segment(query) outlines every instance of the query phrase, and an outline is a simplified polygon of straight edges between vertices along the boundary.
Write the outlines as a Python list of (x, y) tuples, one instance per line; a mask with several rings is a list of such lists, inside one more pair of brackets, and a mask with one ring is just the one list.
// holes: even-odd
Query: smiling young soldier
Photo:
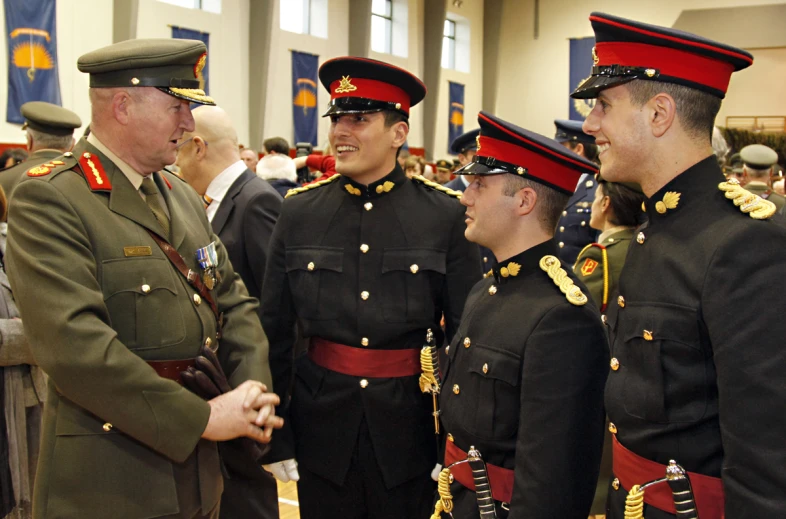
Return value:
[[(476, 175), (461, 199), (466, 208), (466, 238), (489, 248), (500, 261), (494, 266), (493, 275), (475, 285), (467, 300), (459, 329), (447, 349), (449, 360), (440, 402), (446, 436), (443, 478), (452, 476), (453, 518), (496, 517), (536, 518), (587, 519), (595, 491), (604, 430), (603, 389), (607, 372), (608, 348), (599, 312), (569, 269), (561, 265), (554, 236), (556, 223), (583, 172), (596, 172), (598, 167), (556, 142), (480, 112), (480, 144), (473, 162), (456, 172), (463, 175)], [(489, 485), (480, 483), (484, 463)]]
[[(629, 491), (630, 507), (650, 519), (697, 516), (703, 519), (782, 516), (786, 506), (786, 450), (782, 444), (786, 433), (786, 390), (782, 375), (786, 371), (784, 282), (786, 231), (774, 218), (775, 205), (742, 189), (735, 178), (725, 182), (710, 146), (713, 124), (733, 72), (750, 66), (753, 58), (747, 52), (685, 33), (593, 12), (590, 18), (596, 37), (596, 65), (590, 78), (573, 92), (574, 98), (598, 98), (583, 130), (597, 138), (604, 179), (641, 184), (649, 223), (639, 229), (619, 281), (619, 294), (607, 312), (612, 356), (606, 390), (606, 405), (614, 440), (614, 478), (609, 490), (609, 519), (629, 518), (625, 503)], [(668, 482), (645, 488), (643, 498), (637, 486), (668, 476)]]
[(395, 157), (407, 138), (409, 110), (427, 93), (422, 82), (406, 71), (378, 61), (347, 57), (325, 62), (318, 75), (332, 97), (326, 115), (331, 118), (329, 138), (339, 174), (321, 182), (289, 191), (273, 234), (263, 292), (263, 323), (271, 342), (271, 364), (275, 383), (288, 388), (293, 374), (292, 353), (296, 321), (310, 342), (308, 354), (297, 359), (289, 413), (294, 440), (283, 437), (274, 443), (272, 472), (282, 479), (299, 476), (293, 457), (300, 463), (298, 491), (302, 518), (378, 518), (427, 517), (435, 486), (429, 475), (437, 460), (431, 398), (421, 394), (418, 381), (421, 370), (419, 355), (429, 328), (443, 341), (439, 322), (444, 313), (448, 337), (455, 332), (467, 294), (480, 275), (478, 248), (464, 238), (463, 209), (450, 190), (421, 178), (407, 179)]

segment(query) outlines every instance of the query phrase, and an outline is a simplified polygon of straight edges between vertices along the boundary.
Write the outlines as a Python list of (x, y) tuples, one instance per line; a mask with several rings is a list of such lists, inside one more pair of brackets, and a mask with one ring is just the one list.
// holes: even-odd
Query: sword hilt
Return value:
[(475, 488), (477, 503), (481, 519), (496, 519), (497, 515), (495, 505), (492, 494), (485, 462), (482, 459), (480, 452), (472, 445), (468, 452), (468, 456), (467, 460), (472, 472)]
[(690, 481), (684, 468), (677, 464), (675, 460), (670, 460), (666, 473), (667, 482), (672, 491), (676, 512), (677, 519), (699, 519), (695, 499)]
[(424, 393), (431, 393), (433, 401), (433, 411), (435, 434), (439, 435), (439, 417), (440, 413), (439, 409), (437, 396), (440, 392), (440, 378), (436, 345), (432, 342), (434, 341), (431, 329), (427, 330), (426, 343), (423, 347), (420, 354), (420, 360), (422, 372), (419, 381), (420, 390)]

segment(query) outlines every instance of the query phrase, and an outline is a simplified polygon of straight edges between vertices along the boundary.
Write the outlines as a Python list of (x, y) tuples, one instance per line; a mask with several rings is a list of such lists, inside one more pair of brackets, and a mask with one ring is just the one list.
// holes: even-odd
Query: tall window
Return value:
[(323, 38), (327, 38), (327, 20), (328, 18), (327, 7), (328, 0), (280, 0), (279, 8), (280, 14), (280, 28), (285, 31), (315, 36)]
[(221, 13), (221, 0), (159, 0), (159, 1), (181, 7), (203, 10), (209, 12), (219, 14)]
[(393, 17), (392, 0), (372, 0), (371, 33), (371, 49), (376, 52), (392, 54), (392, 35)]
[(441, 65), (443, 68), (456, 69), (456, 22), (448, 19), (446, 19), (444, 24), (442, 48), (442, 58)]

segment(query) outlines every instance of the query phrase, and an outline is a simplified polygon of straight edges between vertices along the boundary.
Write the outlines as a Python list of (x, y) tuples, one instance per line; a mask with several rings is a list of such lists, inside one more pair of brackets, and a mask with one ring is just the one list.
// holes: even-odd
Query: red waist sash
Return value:
[(415, 349), (389, 350), (378, 350), (357, 348), (328, 341), (318, 337), (312, 337), (308, 353), (310, 359), (319, 366), (340, 373), (353, 376), (376, 378), (393, 378), (417, 375), (421, 373), (420, 356), (420, 351)]
[[(510, 503), (512, 497), (514, 478), (514, 471), (486, 463), (486, 468), (491, 489), (493, 500)], [(471, 491), (475, 491), (475, 487), (471, 469), (468, 463), (464, 463), (450, 468), (451, 473), (455, 480)], [(446, 444), (444, 466), (447, 467), (451, 464), (458, 461), (462, 461), (467, 459), (467, 453), (463, 451), (452, 442), (447, 440)]]

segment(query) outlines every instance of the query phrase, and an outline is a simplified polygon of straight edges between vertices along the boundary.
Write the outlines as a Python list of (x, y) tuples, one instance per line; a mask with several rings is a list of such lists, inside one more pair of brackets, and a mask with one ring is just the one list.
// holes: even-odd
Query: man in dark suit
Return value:
[[(183, 143), (178, 150), (178, 164), (186, 181), (202, 196), (213, 231), (219, 236), (236, 271), (242, 279), (250, 295), (259, 299), (267, 255), (268, 243), (281, 208), (282, 198), (269, 183), (257, 177), (240, 158), (237, 143), (237, 135), (230, 119), (223, 109), (211, 105), (194, 109), (195, 130), (185, 135)], [(230, 478), (226, 478), (220, 513), (220, 518), (237, 518), (254, 517), (266, 519), (279, 518), (276, 483), (273, 477), (252, 463), (243, 463), (243, 459), (234, 463), (230, 460), (226, 463)]]
[[(587, 245), (596, 241), (597, 233), (590, 225), (591, 208), (597, 186), (592, 174), (585, 172), (581, 176), (571, 197), (557, 225), (555, 237), (558, 243), (560, 260), (567, 265), (572, 267), (580, 251)], [(555, 120), (556, 131), (555, 140), (590, 161), (596, 161), (598, 152), (594, 137), (584, 133), (581, 128), (582, 121), (560, 120)]]
[(27, 135), (27, 148), (30, 154), (27, 160), (0, 172), (0, 184), (9, 199), (14, 188), (29, 169), (42, 164), (46, 164), (74, 147), (73, 131), (80, 127), (82, 123), (78, 115), (69, 110), (53, 104), (39, 101), (33, 101), (21, 105), (21, 114), (26, 118), (23, 127)]

